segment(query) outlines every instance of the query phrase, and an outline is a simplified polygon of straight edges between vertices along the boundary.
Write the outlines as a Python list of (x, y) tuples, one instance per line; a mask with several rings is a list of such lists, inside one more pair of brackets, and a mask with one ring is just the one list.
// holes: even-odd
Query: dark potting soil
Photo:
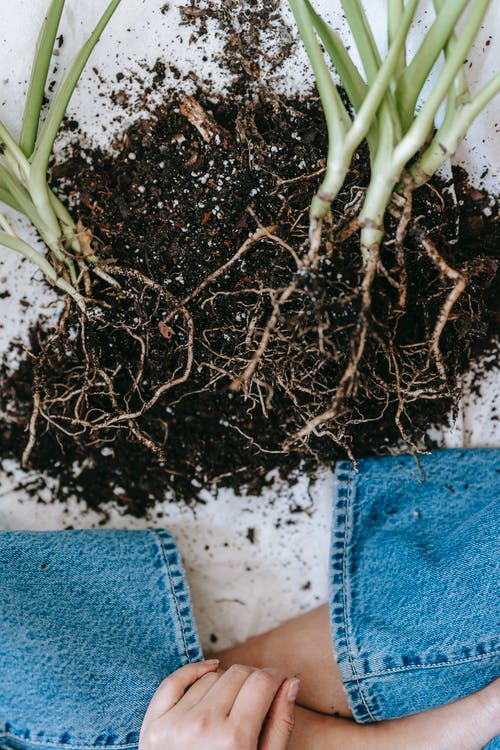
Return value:
[[(425, 433), (432, 424), (446, 422), (460, 395), (460, 376), (500, 330), (498, 202), (482, 190), (471, 187), (463, 170), (455, 170), (453, 186), (436, 179), (414, 194), (413, 218), (401, 248), (393, 241), (400, 216), (388, 216), (387, 238), (373, 286), (369, 333), (358, 371), (334, 420), (320, 426), (305, 439), (289, 443), (307, 422), (328, 409), (359, 339), (362, 275), (357, 233), (346, 232), (369, 180), (366, 153), (360, 150), (325, 231), (319, 267), (297, 275), (297, 260), (307, 249), (308, 206), (323, 168), (327, 145), (322, 111), (317, 99), (241, 98), (236, 94), (220, 100), (175, 95), (158, 110), (134, 125), (120, 138), (113, 155), (76, 146), (72, 158), (53, 168), (53, 183), (94, 235), (96, 248), (124, 289), (120, 294), (100, 280), (92, 281), (96, 304), (82, 334), (82, 322), (73, 310), (65, 321), (64, 335), (50, 345), (50, 331), (33, 330), (32, 347), (36, 355), (49, 343), (44, 365), (37, 374), (49, 394), (50, 422), (40, 415), (30, 465), (59, 478), (58, 498), (75, 495), (96, 509), (111, 498), (139, 516), (170, 488), (178, 501), (195, 502), (202, 487), (226, 487), (259, 493), (273, 468), (289, 479), (347, 455), (358, 456), (429, 446)], [(0, 407), (10, 415), (0, 431), (0, 456), (20, 457), (26, 445), (34, 387), (33, 360), (27, 357), (15, 374), (5, 374)], [(448, 264), (466, 277), (468, 286), (453, 307), (440, 339), (440, 363), (429, 354), (429, 342), (452, 287), (421, 242), (431, 241)], [(94, 401), (83, 398), (82, 340), (105, 372), (89, 386)], [(277, 318), (252, 376), (242, 388), (240, 378), (260, 347), (274, 312)], [(230, 264), (236, 253), (261, 226), (267, 228)], [(101, 416), (110, 413), (140, 414), (133, 422)], [(280, 296), (298, 277), (296, 289), (276, 308)], [(154, 401), (159, 388), (168, 380), (178, 381)]]

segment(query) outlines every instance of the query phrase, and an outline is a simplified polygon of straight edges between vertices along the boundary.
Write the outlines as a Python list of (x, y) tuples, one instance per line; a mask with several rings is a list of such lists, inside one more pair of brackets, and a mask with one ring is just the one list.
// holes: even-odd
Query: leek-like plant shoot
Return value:
[(0, 213), (0, 245), (19, 253), (36, 264), (50, 282), (72, 297), (81, 310), (85, 310), (85, 301), (78, 287), (78, 267), (84, 264), (112, 284), (117, 283), (100, 268), (98, 259), (90, 246), (87, 233), (82, 234), (69, 212), (50, 188), (47, 176), (48, 164), (53, 145), (70, 100), (88, 60), (101, 35), (122, 0), (111, 0), (94, 29), (65, 72), (49, 106), (46, 116), (42, 118), (43, 101), (51, 59), (64, 7), (66, 0), (51, 0), (38, 37), (26, 99), (20, 136), (18, 142), (0, 120), (0, 201), (28, 218), (49, 250), (44, 255), (15, 234), (5, 214)]
[[(310, 0), (288, 0), (312, 66), (325, 115), (329, 141), (326, 173), (310, 207), (310, 233), (311, 251), (317, 255), (321, 239), (322, 223), (344, 182), (355, 151), (364, 139), (368, 141), (371, 169), (370, 181), (359, 216), (361, 254), (366, 264), (372, 251), (377, 252), (384, 235), (384, 217), (396, 189), (410, 191), (429, 180), (455, 152), (474, 119), (500, 91), (500, 73), (496, 74), (477, 94), (471, 95), (465, 76), (464, 65), (492, 0), (433, 0), (435, 17), (412, 59), (408, 60), (407, 39), (419, 5), (419, 0), (386, 0), (388, 43), (387, 55), (382, 58), (360, 0), (341, 0), (341, 5), (363, 65), (363, 77), (339, 35), (316, 12)], [(352, 116), (343, 105), (324, 51), (335, 68), (352, 106)], [(443, 54), (444, 62), (424, 97), (423, 92), (437, 61)], [(436, 128), (435, 117), (444, 103), (445, 115), (441, 125)], [(461, 19), (461, 29), (456, 30)]]

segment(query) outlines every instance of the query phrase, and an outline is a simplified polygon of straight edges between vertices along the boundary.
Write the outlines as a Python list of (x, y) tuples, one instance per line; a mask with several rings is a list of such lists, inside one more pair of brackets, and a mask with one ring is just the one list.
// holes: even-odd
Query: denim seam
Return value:
[(350, 634), (349, 621), (347, 607), (347, 568), (349, 527), (350, 515), (352, 507), (352, 469), (348, 473), (347, 492), (345, 510), (345, 525), (344, 538), (343, 561), (343, 572), (344, 584), (343, 588), (344, 612), (344, 626), (346, 638), (347, 649), (352, 672), (355, 679), (358, 691), (362, 702), (368, 714), (373, 722), (375, 720), (365, 698), (362, 688), (360, 680), (354, 665), (350, 644)]
[[(189, 591), (181, 559), (175, 541), (168, 531), (161, 529), (149, 529), (156, 543), (156, 549), (161, 556), (169, 582), (175, 605), (180, 631), (180, 651), (184, 650), (184, 658), (188, 661), (200, 660), (202, 656), (199, 640), (192, 613)], [(22, 733), (14, 733), (0, 729), (0, 749), (10, 750), (12, 741), (19, 743), (28, 750), (39, 748), (54, 750), (96, 750), (105, 746), (95, 742), (61, 743), (54, 738), (48, 738), (44, 740), (26, 739)], [(138, 741), (108, 745), (113, 750), (137, 750)], [(165, 582), (163, 583), (163, 597), (167, 594)], [(178, 600), (181, 596), (186, 598), (186, 602), (182, 603)], [(174, 555), (172, 565), (169, 560), (169, 554)]]
[[(96, 748), (107, 747), (103, 745), (87, 744), (83, 743), (75, 744), (70, 744), (64, 743), (60, 744), (53, 741), (24, 740), (25, 738), (9, 733), (0, 733), (0, 741), (4, 739), (11, 739), (19, 743), (25, 744), (28, 748), (32, 746), (57, 749), (78, 750), (81, 748)], [(114, 750), (125, 750), (138, 747), (138, 742), (132, 743), (106, 746)], [(11, 750), (8, 745), (5, 750)]]
[(170, 566), (163, 541), (163, 540), (157, 530), (152, 530), (159, 544), (165, 564), (166, 570), (169, 580), (171, 590), (174, 596), (175, 605), (179, 624), (181, 630), (184, 649), (184, 655), (187, 660), (189, 660), (188, 649), (183, 619), (181, 615), (177, 594), (175, 590), (174, 583)]
[[(358, 721), (373, 719), (372, 714), (368, 706), (352, 660), (348, 635), (347, 574), (348, 543), (349, 529), (347, 520), (350, 509), (348, 499), (352, 495), (353, 468), (351, 462), (343, 461), (337, 463), (336, 472), (336, 480), (335, 505), (332, 516), (332, 543), (335, 538), (342, 541), (341, 551), (331, 547), (331, 565), (335, 562), (339, 564), (339, 570), (335, 573), (333, 569), (330, 581), (330, 602), (332, 610), (331, 624), (333, 640), (333, 647), (347, 698), (354, 715)], [(336, 624), (333, 617), (333, 610), (340, 605), (342, 612), (340, 621)], [(347, 690), (347, 683), (356, 679), (356, 693)]]
[(396, 673), (433, 669), (451, 666), (460, 666), (458, 665), (482, 660), (500, 655), (500, 649), (498, 649), (486, 654), (477, 655), (477, 656), (454, 660), (422, 665), (411, 665), (404, 667), (396, 667), (381, 671), (367, 673), (359, 677), (356, 674), (354, 680), (347, 679), (346, 681), (354, 681), (358, 682), (358, 679), (367, 680), (372, 678), (379, 677)]
[[(372, 639), (373, 631), (379, 627), (379, 622), (373, 618), (364, 629), (357, 626), (357, 613), (360, 612), (360, 623), (364, 621), (362, 593), (357, 584), (365, 565), (370, 565), (370, 554), (379, 564), (383, 562), (375, 547), (364, 548), (372, 520), (375, 525), (385, 523), (365, 474), (380, 470), (372, 458), (369, 463), (361, 462), (361, 478), (357, 477), (350, 462), (345, 461), (337, 463), (335, 488), (330, 571), (330, 592), (331, 622), (337, 661), (348, 701), (357, 721), (364, 722), (371, 721), (367, 704), (378, 720), (385, 718), (390, 711), (391, 690), (399, 684), (412, 684), (433, 685), (436, 679), (445, 681), (462, 672), (473, 673), (479, 681), (482, 672), (495, 671), (500, 653), (500, 645), (497, 639), (488, 634), (478, 639), (479, 631), (492, 629), (475, 626), (470, 633), (458, 625), (455, 637), (449, 640), (438, 638), (422, 638), (422, 645), (413, 649), (406, 645), (409, 638), (398, 638), (397, 619), (392, 631), (388, 628), (386, 637)], [(398, 565), (388, 565), (390, 555), (386, 561), (386, 575), (390, 577), (396, 574)], [(383, 480), (391, 466), (383, 464), (379, 492), (384, 492)], [(409, 503), (414, 501), (405, 492), (401, 486), (402, 497)], [(423, 463), (424, 470), (430, 466), (435, 472), (436, 464)], [(382, 610), (374, 609), (381, 617), (380, 622), (383, 626)], [(408, 484), (409, 480), (402, 476), (402, 481)], [(366, 535), (364, 518), (367, 525)]]
[[(151, 529), (159, 541), (168, 574), (172, 592), (173, 593), (185, 651), (185, 656), (188, 662), (202, 659), (202, 655), (201, 650), (198, 644), (192, 648), (188, 644), (188, 637), (193, 636), (197, 637), (191, 616), (186, 618), (182, 615), (181, 608), (178, 598), (179, 594), (188, 594), (189, 608), (191, 612), (191, 603), (185, 580), (185, 574), (180, 560), (180, 556), (175, 542), (169, 533), (164, 530)], [(166, 552), (165, 541), (165, 536), (172, 545), (176, 560), (175, 568), (181, 573), (177, 583), (173, 580), (172, 569)]]

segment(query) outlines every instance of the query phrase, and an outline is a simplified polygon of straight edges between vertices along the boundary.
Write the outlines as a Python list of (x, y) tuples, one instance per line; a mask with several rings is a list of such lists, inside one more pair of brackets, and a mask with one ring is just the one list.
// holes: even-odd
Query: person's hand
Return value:
[(178, 670), (163, 681), (151, 701), (143, 721), (138, 750), (286, 750), (294, 723), (294, 704), (298, 689), (298, 680), (290, 680), (276, 670), (259, 670), (244, 666), (235, 665), (222, 674), (217, 672), (218, 660), (187, 665)]

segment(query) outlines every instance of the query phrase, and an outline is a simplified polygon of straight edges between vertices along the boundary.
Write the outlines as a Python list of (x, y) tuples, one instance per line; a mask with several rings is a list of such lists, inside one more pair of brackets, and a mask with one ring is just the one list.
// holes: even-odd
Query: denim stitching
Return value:
[[(188, 661), (192, 658), (200, 660), (202, 655), (192, 617), (183, 617), (181, 610), (181, 605), (177, 597), (185, 593), (188, 597), (188, 604), (184, 605), (190, 607), (189, 593), (185, 584), (185, 578), (177, 547), (173, 538), (166, 530), (150, 529), (153, 533), (155, 539), (159, 540), (159, 546), (164, 560), (174, 599), (181, 631), (185, 654)], [(81, 743), (75, 744), (59, 743), (53, 740), (32, 740), (10, 732), (0, 731), (0, 749), (5, 750), (13, 750), (10, 746), (5, 744), (9, 739), (27, 748), (52, 748), (56, 750), (86, 750), (90, 748), (97, 750), (102, 747), (107, 747), (113, 750), (137, 750), (138, 743), (111, 744), (107, 746), (94, 743)], [(171, 566), (166, 553), (165, 538), (172, 544), (172, 551), (175, 555), (176, 564)], [(196, 645), (189, 647), (187, 640), (191, 637), (195, 637)], [(179, 572), (179, 578), (176, 584), (172, 574), (174, 570)]]
[[(174, 582), (174, 595), (177, 597), (183, 596), (187, 599), (184, 605), (179, 603), (180, 610), (184, 632), (187, 636), (187, 640), (188, 644), (187, 649), (188, 657), (191, 662), (203, 660), (203, 656), (198, 633), (193, 614), (189, 587), (181, 558), (175, 541), (170, 534), (164, 530), (157, 530), (157, 534), (162, 538), (166, 536), (174, 548), (176, 561), (173, 571), (178, 573), (177, 583)], [(191, 640), (195, 643), (192, 645), (188, 645)]]
[(166, 571), (169, 579), (170, 586), (174, 599), (179, 623), (181, 631), (184, 649), (184, 655), (187, 661), (189, 661), (188, 649), (184, 627), (183, 619), (180, 612), (179, 603), (176, 594), (170, 566), (163, 541), (159, 534), (154, 530), (152, 530), (154, 534), (161, 551), (165, 564)]
[(163, 537), (157, 532), (157, 530), (152, 529), (158, 543), (165, 563), (166, 570), (169, 580), (171, 590), (174, 597), (175, 605), (177, 613), (177, 616), (180, 627), (184, 649), (184, 656), (187, 662), (189, 662), (189, 656), (188, 647), (184, 625), (184, 621), (182, 617), (172, 574), (171, 568), (166, 551)]
[[(194, 660), (200, 660), (203, 656), (198, 645), (191, 647), (188, 645), (187, 638), (193, 636), (197, 637), (193, 626), (192, 617), (184, 617), (182, 614), (178, 596), (182, 594), (188, 594), (185, 584), (185, 580), (184, 573), (181, 567), (178, 550), (174, 540), (169, 533), (164, 530), (152, 529), (153, 532), (160, 541), (160, 545), (165, 562), (175, 603), (181, 630), (185, 652), (185, 656), (188, 662)], [(181, 574), (177, 583), (174, 582), (171, 566), (166, 553), (164, 536), (173, 544), (173, 549), (176, 559), (175, 569)], [(189, 608), (192, 606), (189, 601)]]
[[(500, 649), (488, 653), (467, 658), (424, 665), (411, 665), (404, 667), (397, 667), (377, 672), (371, 672), (360, 677), (363, 680), (368, 680), (373, 677), (378, 677), (395, 673), (432, 669), (450, 666), (456, 666), (476, 661), (480, 661), (491, 657), (500, 656)], [(354, 680), (346, 680), (350, 682)]]
[[(42, 747), (46, 748), (50, 747), (56, 749), (78, 750), (81, 748), (109, 748), (112, 750), (127, 750), (133, 748), (138, 748), (138, 743), (134, 743), (114, 745), (101, 745), (78, 743), (80, 744), (60, 744), (48, 741), (28, 740), (10, 733), (2, 733), (0, 736), (1, 739), (11, 739), (23, 744), (28, 748), (32, 746)], [(6, 745), (4, 750), (12, 750), (12, 748)]]
[[(452, 648), (454, 653), (449, 653), (449, 649), (444, 651), (445, 656), (441, 658), (436, 649), (434, 663), (431, 662), (432, 652), (427, 652), (427, 663), (412, 663), (403, 665), (403, 659), (398, 659), (400, 666), (385, 667), (379, 659), (384, 652), (373, 654), (356, 653), (350, 646), (356, 645), (356, 631), (347, 631), (351, 612), (347, 611), (346, 602), (352, 592), (352, 587), (346, 591), (350, 573), (349, 564), (345, 557), (354, 547), (353, 539), (348, 540), (342, 516), (346, 511), (345, 507), (346, 499), (351, 506), (351, 516), (348, 520), (351, 535), (355, 534), (356, 520), (360, 518), (360, 506), (355, 494), (361, 490), (356, 483), (356, 474), (350, 472), (347, 462), (338, 462), (336, 471), (338, 483), (335, 495), (336, 505), (333, 516), (334, 526), (332, 536), (330, 586), (331, 621), (338, 664), (349, 703), (355, 712), (356, 719), (361, 722), (369, 720), (362, 702), (358, 699), (362, 698), (365, 708), (367, 700), (376, 716), (380, 716), (377, 704), (378, 679), (382, 680), (386, 676), (394, 681), (400, 675), (415, 673), (415, 679), (425, 680), (426, 670), (441, 669), (446, 674), (443, 668), (449, 666), (452, 670), (469, 663), (483, 665), (486, 670), (489, 664), (496, 664), (495, 660), (500, 654), (497, 642), (493, 639), (489, 644), (489, 651), (485, 653), (488, 643), (488, 638), (480, 653), (475, 653), (476, 649), (472, 650), (472, 655), (467, 655), (467, 650)], [(373, 673), (368, 671), (373, 663), (374, 669)]]
[[(353, 671), (349, 664), (349, 657), (347, 643), (345, 614), (346, 610), (344, 576), (343, 572), (346, 546), (345, 520), (346, 516), (346, 501), (348, 488), (346, 480), (350, 477), (351, 466), (347, 461), (337, 462), (335, 474), (337, 482), (332, 517), (330, 561), (330, 566), (342, 559), (342, 573), (331, 573), (329, 586), (330, 590), (329, 594), (331, 611), (331, 626), (333, 641), (333, 646), (347, 699), (354, 715), (365, 714), (359, 695), (359, 685), (357, 685), (356, 695), (349, 691), (347, 685), (348, 681), (352, 679)], [(334, 609), (341, 604), (342, 616), (341, 620), (335, 622), (333, 616)], [(338, 552), (338, 546), (334, 547), (334, 539), (337, 546), (341, 537), (342, 552)], [(358, 715), (359, 720), (363, 719)]]
[(343, 591), (343, 604), (344, 628), (348, 654), (352, 672), (355, 679), (358, 691), (362, 702), (371, 720), (375, 721), (374, 717), (367, 703), (362, 689), (361, 684), (354, 665), (350, 645), (350, 640), (347, 609), (347, 592), (346, 588), (347, 574), (347, 544), (349, 528), (349, 512), (351, 508), (352, 468), (351, 468), (348, 474), (347, 487), (347, 494), (345, 502), (345, 526), (343, 556), (343, 576), (344, 580)]

